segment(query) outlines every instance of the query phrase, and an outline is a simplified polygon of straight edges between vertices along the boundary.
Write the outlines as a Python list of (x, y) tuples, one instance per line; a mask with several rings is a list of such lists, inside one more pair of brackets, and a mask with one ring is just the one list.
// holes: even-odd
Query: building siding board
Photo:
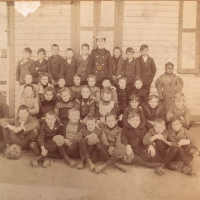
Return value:
[(184, 82), (184, 86), (183, 91), (186, 97), (186, 104), (190, 109), (192, 115), (200, 115), (200, 77), (196, 77), (192, 74), (178, 74), (177, 71), (178, 49), (178, 39), (179, 17), (179, 1), (125, 1), (124, 4), (123, 36), (123, 55), (125, 58), (125, 52), (126, 48), (130, 46), (134, 48), (135, 53), (135, 57), (141, 56), (139, 49), (141, 44), (147, 44), (150, 50), (149, 55), (154, 58), (156, 65), (158, 69), (151, 88), (151, 93), (157, 93), (155, 86), (155, 81), (158, 77), (164, 73), (164, 66), (166, 62), (170, 61), (175, 64), (174, 72), (182, 78)]
[[(19, 13), (15, 9), (15, 68), (16, 68), (18, 60), (22, 59), (23, 54), (23, 50), (25, 47), (29, 47), (33, 50), (31, 58), (37, 61), (37, 50), (40, 48), (45, 48), (46, 52), (46, 60), (51, 54), (51, 45), (54, 43), (58, 43), (60, 50), (60, 55), (63, 56), (65, 55), (65, 49), (70, 46), (71, 32), (71, 4), (68, 0), (68, 2), (49, 2), (41, 3), (41, 5), (35, 12), (24, 17)], [(18, 87), (19, 86), (15, 85), (15, 106), (17, 101), (18, 91)]]

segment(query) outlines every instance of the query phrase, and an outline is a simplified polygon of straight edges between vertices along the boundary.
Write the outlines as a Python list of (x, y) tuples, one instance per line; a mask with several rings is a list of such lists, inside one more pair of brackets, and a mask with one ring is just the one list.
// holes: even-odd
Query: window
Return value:
[(181, 73), (191, 73), (196, 74), (200, 72), (199, 67), (200, 61), (199, 57), (200, 43), (200, 37), (199, 33), (200, 25), (200, 13), (199, 15), (200, 7), (200, 2), (194, 1), (181, 1), (180, 4), (180, 13), (179, 34), (179, 46), (178, 53), (179, 57), (178, 64), (178, 72)]

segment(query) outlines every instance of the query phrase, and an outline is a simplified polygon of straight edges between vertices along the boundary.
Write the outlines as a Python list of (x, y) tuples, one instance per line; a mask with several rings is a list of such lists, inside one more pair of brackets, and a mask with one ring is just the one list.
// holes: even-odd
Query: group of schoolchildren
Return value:
[[(195, 169), (192, 161), (194, 156), (198, 156), (199, 152), (193, 142), (189, 139), (190, 119), (190, 110), (184, 105), (185, 97), (182, 92), (183, 84), (182, 79), (173, 73), (174, 63), (168, 62), (165, 66), (165, 73), (157, 79), (155, 83), (158, 94), (150, 94), (150, 88), (156, 72), (156, 66), (153, 59), (148, 55), (149, 49), (147, 45), (140, 46), (141, 57), (134, 59), (134, 50), (130, 47), (126, 49), (127, 60), (122, 59), (121, 48), (115, 47), (113, 51), (113, 58), (105, 46), (106, 38), (101, 33), (96, 36), (97, 47), (89, 55), (89, 45), (84, 43), (81, 47), (82, 53), (79, 58), (75, 59), (71, 48), (66, 49), (66, 60), (59, 55), (59, 46), (55, 44), (51, 45), (52, 56), (45, 60), (46, 51), (42, 47), (38, 51), (38, 61), (33, 61), (30, 57), (32, 52), (30, 48), (25, 48), (23, 59), (18, 62), (16, 73), (16, 80), (20, 83), (16, 118), (9, 119), (8, 106), (0, 100), (0, 121), (2, 136), (0, 143), (0, 149), (8, 148), (12, 144), (17, 144), (23, 149), (31, 149), (37, 157), (30, 162), (34, 167), (41, 163), (44, 167), (50, 166), (53, 159), (63, 159), (69, 166), (83, 169), (86, 163), (92, 172), (100, 173), (111, 165), (126, 173), (126, 164), (135, 164), (150, 168), (155, 168), (155, 172), (160, 175), (164, 174), (166, 168), (188, 174), (195, 174)], [(102, 165), (95, 166), (96, 161), (104, 161)], [(77, 166), (74, 159), (81, 159)]]

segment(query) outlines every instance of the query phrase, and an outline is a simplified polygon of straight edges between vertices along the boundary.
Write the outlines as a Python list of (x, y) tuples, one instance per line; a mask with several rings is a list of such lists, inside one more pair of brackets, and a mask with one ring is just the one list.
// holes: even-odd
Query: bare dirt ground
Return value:
[[(128, 172), (124, 173), (112, 167), (108, 169), (103, 173), (98, 175), (89, 171), (87, 167), (83, 170), (73, 169), (69, 167), (61, 160), (55, 160), (52, 166), (48, 168), (44, 168), (41, 166), (34, 168), (30, 166), (29, 161), (35, 156), (30, 152), (23, 152), (22, 157), (18, 160), (7, 160), (2, 152), (0, 155), (0, 200), (80, 200), (78, 199), (87, 200), (144, 200), (175, 200), (200, 200), (200, 172), (195, 176), (188, 176), (180, 173), (167, 170), (165, 175), (161, 176), (157, 176), (154, 172), (154, 170), (135, 166), (127, 166)], [(196, 126), (191, 128), (191, 137), (195, 140), (198, 147), (200, 148), (200, 126)], [(200, 156), (195, 159), (196, 164), (200, 166)]]

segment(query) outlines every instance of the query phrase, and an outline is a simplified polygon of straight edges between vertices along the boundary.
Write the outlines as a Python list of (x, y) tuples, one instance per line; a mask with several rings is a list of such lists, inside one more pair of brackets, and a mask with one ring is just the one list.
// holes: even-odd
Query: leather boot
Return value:
[(85, 160), (86, 159), (82, 158), (77, 167), (79, 169), (84, 169), (85, 165)]

